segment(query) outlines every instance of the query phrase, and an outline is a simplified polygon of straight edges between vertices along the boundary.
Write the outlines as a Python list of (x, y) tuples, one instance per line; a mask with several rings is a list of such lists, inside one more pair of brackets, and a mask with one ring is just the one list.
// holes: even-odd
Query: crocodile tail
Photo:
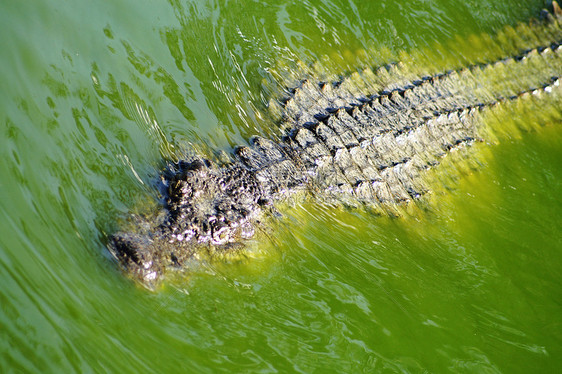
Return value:
[[(481, 37), (491, 51), (486, 62), (480, 62), (464, 67), (435, 72), (430, 67), (431, 75), (411, 74), (416, 69), (407, 69), (405, 64), (396, 64), (379, 69), (376, 75), (367, 69), (337, 83), (315, 83), (307, 78), (283, 106), (284, 128), (288, 129), (278, 148), (292, 150), (283, 156), (288, 160), (290, 154), (297, 155), (298, 161), (286, 161), (293, 173), (304, 168), (308, 183), (341, 199), (346, 195), (366, 202), (386, 203), (410, 200), (428, 192), (430, 184), (424, 178), (424, 171), (439, 164), (441, 157), (480, 140), (493, 141), (507, 132), (516, 133), (522, 122), (515, 126), (517, 115), (530, 110), (551, 113), (550, 119), (557, 119), (559, 115), (560, 76), (562, 76), (562, 31), (556, 9), (546, 20), (503, 30), (494, 39)], [(381, 82), (398, 77), (397, 83), (378, 85), (372, 83), (377, 79)], [(271, 172), (268, 177), (274, 181), (278, 176), (285, 178), (287, 174)], [(372, 94), (373, 87), (385, 87)], [(504, 44), (508, 54), (501, 53)], [(355, 86), (355, 93), (346, 87)], [(364, 83), (354, 83), (362, 78)]]

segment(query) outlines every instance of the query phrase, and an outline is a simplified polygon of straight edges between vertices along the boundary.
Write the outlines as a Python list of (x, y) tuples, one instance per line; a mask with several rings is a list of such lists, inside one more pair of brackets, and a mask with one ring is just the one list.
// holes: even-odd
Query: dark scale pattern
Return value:
[(169, 180), (168, 197), (167, 203), (170, 214), (168, 224), (170, 231), (176, 240), (180, 241), (193, 239), (199, 242), (210, 242), (214, 244), (225, 244), (231, 235), (244, 235), (230, 229), (234, 227), (241, 231), (245, 224), (259, 208), (263, 195), (260, 184), (253, 173), (247, 169), (238, 165), (233, 165), (225, 169), (213, 168), (210, 162), (197, 159), (191, 162), (180, 162), (178, 170)]

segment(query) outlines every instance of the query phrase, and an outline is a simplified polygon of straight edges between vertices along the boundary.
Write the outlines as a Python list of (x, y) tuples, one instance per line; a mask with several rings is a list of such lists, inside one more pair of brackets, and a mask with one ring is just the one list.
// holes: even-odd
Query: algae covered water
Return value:
[(167, 284), (154, 293), (139, 287), (122, 275), (106, 251), (107, 238), (124, 218), (159, 199), (153, 184), (166, 159), (173, 159), (192, 148), (230, 151), (236, 144), (245, 144), (251, 135), (272, 133), (274, 125), (264, 112), (277, 80), (300, 61), (305, 66), (321, 60), (344, 72), (352, 69), (357, 50), (375, 49), (392, 53), (420, 50), (475, 34), (490, 33), (536, 16), (545, 4), (541, 1), (325, 1), (94, 1), (57, 2), (45, 0), (7, 1), (0, 4), (0, 129), (0, 372), (155, 372), (559, 372), (562, 368), (562, 131), (559, 123), (546, 123), (534, 131), (507, 138), (492, 147), (481, 146), (477, 171), (465, 174), (440, 192), (430, 208), (402, 218), (377, 217), (360, 209), (347, 209), (307, 202), (286, 208), (267, 237), (246, 260), (200, 265), (183, 281)]

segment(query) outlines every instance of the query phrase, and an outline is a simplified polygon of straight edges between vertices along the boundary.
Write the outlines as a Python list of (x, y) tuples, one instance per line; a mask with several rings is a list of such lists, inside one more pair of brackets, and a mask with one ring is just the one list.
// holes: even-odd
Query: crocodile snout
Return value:
[(111, 236), (108, 248), (111, 253), (127, 270), (131, 274), (145, 284), (149, 285), (155, 282), (160, 277), (162, 272), (158, 265), (158, 261), (153, 258), (153, 242), (151, 238), (145, 235), (130, 233), (119, 232)]

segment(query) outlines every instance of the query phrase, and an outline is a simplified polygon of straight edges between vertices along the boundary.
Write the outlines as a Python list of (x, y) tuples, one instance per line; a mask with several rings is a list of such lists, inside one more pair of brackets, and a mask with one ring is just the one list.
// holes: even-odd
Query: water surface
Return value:
[(276, 130), (264, 110), (280, 69), (299, 60), (306, 65), (325, 58), (343, 71), (351, 70), (355, 51), (367, 48), (385, 48), (392, 52), (418, 50), (455, 37), (492, 32), (539, 14), (543, 1), (303, 1), (99, 1), (6, 0), (0, 6), (0, 130), (0, 372), (6, 372), (462, 372), (559, 372), (562, 360), (562, 255), (562, 133), (558, 122), (487, 149), (480, 170), (460, 179), (430, 210), (400, 219), (374, 216), (361, 210), (337, 208), (308, 202), (287, 209), (268, 240), (258, 244), (255, 257), (238, 263), (206, 265), (182, 282), (151, 293), (124, 278), (105, 250), (107, 236), (117, 228), (118, 221), (145, 203), (158, 199), (153, 183), (165, 160), (177, 157), (187, 149), (202, 147), (228, 151), (253, 135)]

